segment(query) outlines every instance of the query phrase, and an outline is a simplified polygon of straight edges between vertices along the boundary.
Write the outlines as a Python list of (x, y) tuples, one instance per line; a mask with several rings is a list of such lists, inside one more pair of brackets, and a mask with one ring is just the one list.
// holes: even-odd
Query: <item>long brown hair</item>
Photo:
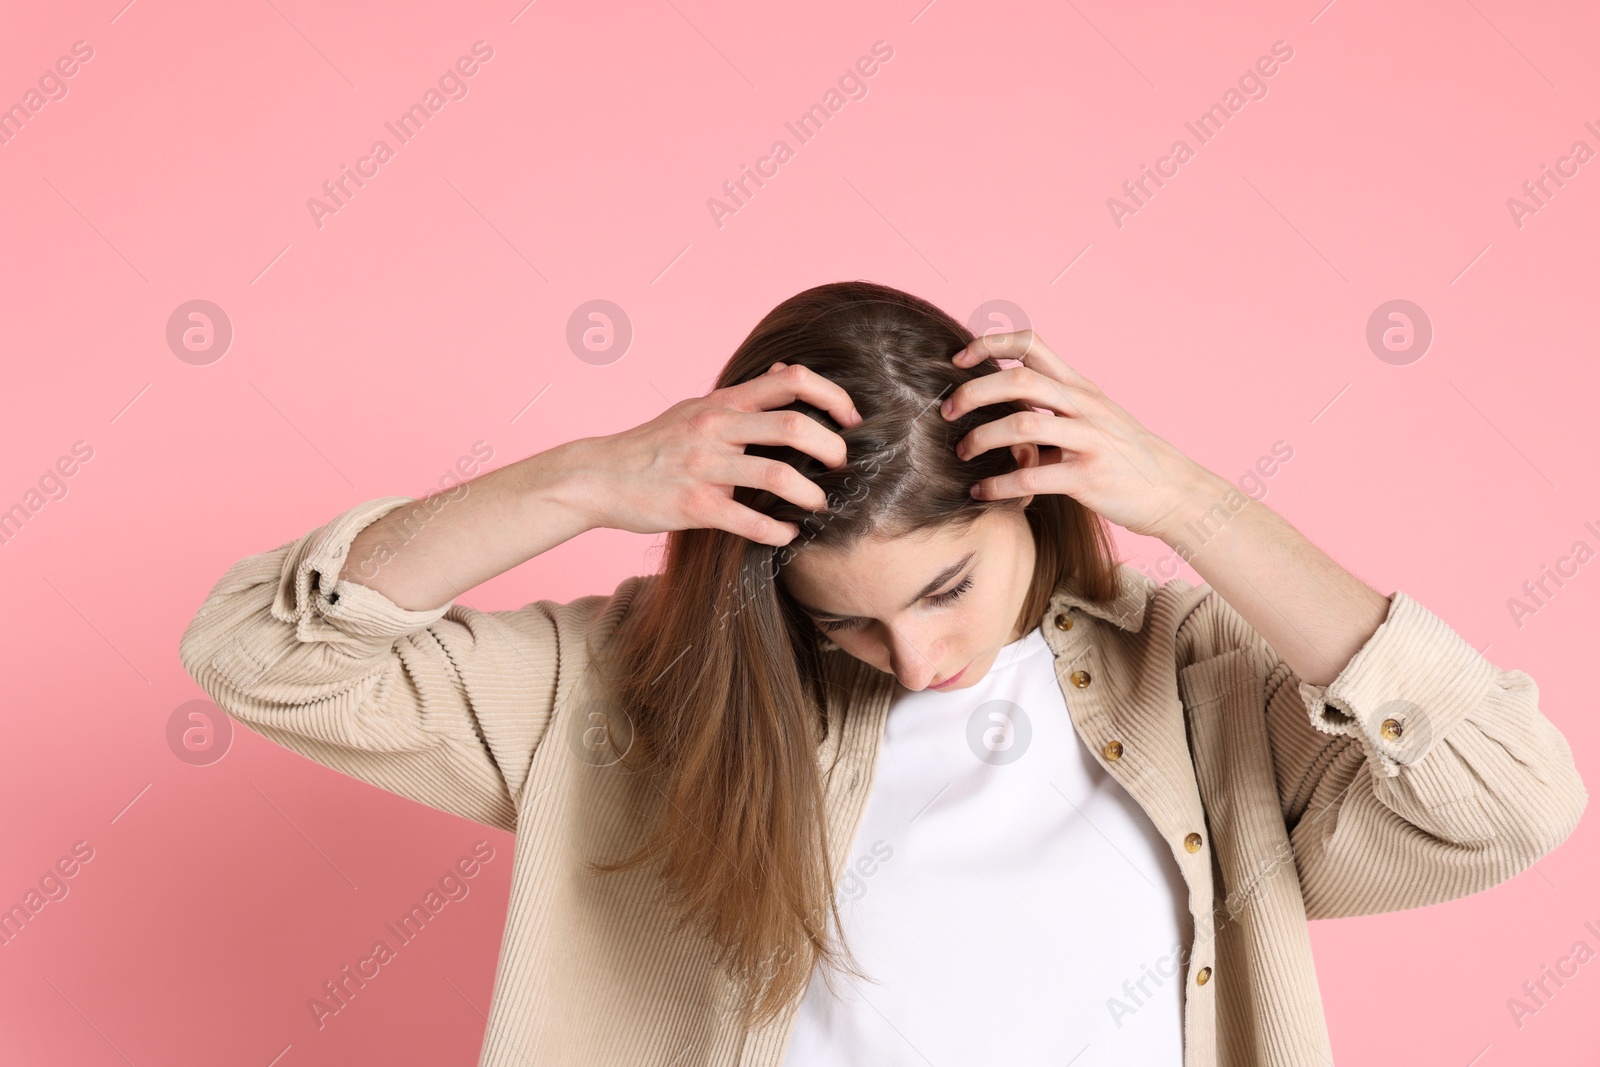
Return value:
[[(803, 400), (787, 405), (843, 435), (848, 462), (837, 470), (789, 446), (746, 446), (745, 452), (788, 462), (826, 491), (831, 510), (815, 513), (761, 488), (736, 487), (735, 501), (800, 528), (791, 544), (778, 549), (715, 528), (670, 532), (662, 572), (623, 620), (606, 653), (633, 737), (625, 762), (649, 775), (662, 800), (639, 850), (599, 871), (655, 863), (687, 920), (697, 922), (742, 992), (741, 1016), (749, 1026), (769, 1023), (805, 988), (815, 964), (860, 975), (840, 930), (830, 866), (818, 748), (829, 731), (820, 660), (831, 643), (788, 597), (776, 575), (806, 545), (844, 551), (864, 537), (892, 537), (953, 522), (969, 523), (993, 508), (1017, 507), (1021, 500), (975, 500), (967, 491), (976, 480), (1017, 469), (1010, 448), (993, 449), (963, 463), (953, 446), (977, 425), (1029, 408), (1020, 402), (987, 406), (949, 422), (935, 408), (960, 382), (1001, 369), (991, 358), (964, 370), (949, 361), (975, 335), (936, 306), (893, 288), (862, 280), (814, 286), (780, 303), (757, 324), (715, 379), (719, 389), (764, 375), (774, 361), (804, 365), (844, 387), (864, 420), (848, 430)], [(1037, 494), (1024, 510), (1037, 546), (1036, 568), (1017, 623), (1024, 634), (1037, 624), (1051, 594), (1063, 580), (1092, 600), (1110, 600), (1117, 590), (1112, 543), (1100, 516), (1063, 494)]]

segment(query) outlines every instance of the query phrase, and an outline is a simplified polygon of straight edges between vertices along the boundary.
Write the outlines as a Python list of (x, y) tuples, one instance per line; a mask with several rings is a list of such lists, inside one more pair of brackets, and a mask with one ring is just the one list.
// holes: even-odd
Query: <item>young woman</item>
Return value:
[[(710, 391), (624, 433), (569, 442), (420, 501), (392, 496), (357, 505), (302, 537), (236, 563), (217, 583), (181, 639), (182, 664), (218, 705), (267, 738), (378, 787), (517, 834), (509, 911), (483, 1065), (1162, 1064), (1324, 1064), (1331, 1061), (1306, 921), (1414, 907), (1481, 891), (1523, 870), (1569, 835), (1587, 801), (1566, 741), (1541, 712), (1528, 675), (1496, 667), (1413, 598), (1369, 589), (1267, 509), (1147, 430), (1028, 331), (978, 338), (928, 302), (887, 287), (854, 281), (811, 288), (774, 308), (735, 352)], [(596, 526), (667, 535), (664, 571), (623, 579), (611, 594), (482, 613), (453, 600), (483, 581)], [(1104, 520), (1165, 540), (1207, 583), (1156, 582), (1114, 559)]]

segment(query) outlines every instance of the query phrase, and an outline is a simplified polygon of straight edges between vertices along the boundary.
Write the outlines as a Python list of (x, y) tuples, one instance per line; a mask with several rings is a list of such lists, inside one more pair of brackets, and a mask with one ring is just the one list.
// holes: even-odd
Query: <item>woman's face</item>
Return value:
[(1001, 647), (1023, 637), (1016, 623), (1033, 576), (1036, 551), (1030, 527), (1020, 508), (994, 509), (964, 528), (952, 524), (894, 540), (867, 539), (843, 554), (807, 545), (784, 567), (779, 580), (825, 634), (845, 652), (895, 677), (905, 689), (951, 691), (975, 685), (993, 664)]

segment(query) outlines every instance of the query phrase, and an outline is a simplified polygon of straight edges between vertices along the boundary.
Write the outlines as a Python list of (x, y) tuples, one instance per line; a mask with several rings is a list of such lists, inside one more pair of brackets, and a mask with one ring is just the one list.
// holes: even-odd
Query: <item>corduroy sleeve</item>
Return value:
[(254, 731), (317, 762), (424, 804), (514, 832), (517, 807), (534, 753), (550, 721), (561, 663), (553, 603), (543, 600), (512, 611), (483, 612), (453, 603), (425, 611), (404, 610), (371, 587), (338, 578), (355, 535), (371, 523), (413, 499), (389, 496), (359, 504), (299, 539), (236, 562), (218, 580), (180, 639), (179, 655), (185, 669), (220, 708)]
[(1524, 870), (1568, 837), (1586, 805), (1587, 795), (1565, 738), (1539, 710), (1537, 684), (1522, 671), (1499, 669), (1433, 613), (1398, 589), (1391, 596), (1386, 618), (1330, 684), (1313, 686), (1298, 677), (1261, 636), (1221, 596), (1211, 595), (1186, 623), (1217, 632), (1212, 648), (1251, 647), (1264, 676), (1265, 712), (1281, 808), (1288, 828), (1309, 919), (1320, 919), (1394, 911), (1454, 899), (1489, 888)]

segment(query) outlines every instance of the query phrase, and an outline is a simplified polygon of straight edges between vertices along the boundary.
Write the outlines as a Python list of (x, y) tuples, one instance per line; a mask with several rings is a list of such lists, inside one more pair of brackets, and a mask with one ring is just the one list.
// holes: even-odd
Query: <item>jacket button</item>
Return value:
[(1196, 974), (1196, 981), (1198, 985), (1205, 985), (1209, 980), (1213, 970), (1208, 966), (1201, 968)]
[(1383, 721), (1380, 728), (1380, 732), (1385, 739), (1391, 740), (1397, 740), (1402, 736), (1403, 730), (1403, 726), (1397, 719), (1389, 718)]
[(1115, 761), (1121, 758), (1124, 750), (1122, 743), (1117, 740), (1111, 740), (1105, 744), (1103, 751), (1105, 758), (1109, 761)]
[(1090, 683), (1090, 675), (1086, 671), (1079, 670), (1073, 672), (1070, 677), (1073, 685), (1079, 688), (1086, 688)]
[(1185, 837), (1184, 842), (1185, 847), (1188, 852), (1193, 853), (1198, 852), (1202, 846), (1203, 840), (1200, 834), (1195, 832), (1191, 832)]
[(1064, 631), (1072, 629), (1073, 621), (1070, 616), (1064, 613), (1056, 614), (1054, 622), (1057, 628)]

